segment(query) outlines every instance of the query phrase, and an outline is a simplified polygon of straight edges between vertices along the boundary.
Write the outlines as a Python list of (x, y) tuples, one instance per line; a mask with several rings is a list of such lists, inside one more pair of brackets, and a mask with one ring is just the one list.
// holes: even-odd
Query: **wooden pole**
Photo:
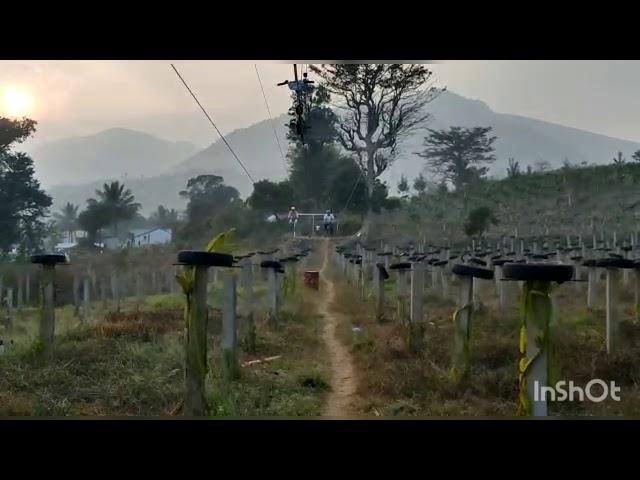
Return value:
[(619, 341), (619, 329), (620, 313), (619, 302), (620, 280), (620, 273), (618, 269), (612, 268), (607, 268), (606, 287), (606, 347), (608, 355), (617, 349)]
[(279, 299), (278, 288), (277, 273), (274, 268), (269, 268), (267, 273), (268, 279), (269, 308), (269, 312), (273, 321), (276, 322), (276, 318), (279, 312)]
[(13, 288), (10, 287), (6, 289), (6, 294), (7, 316), (7, 328), (10, 334), (13, 329), (13, 316), (14, 318), (13, 309)]
[(225, 272), (224, 276), (222, 338), (223, 374), (226, 380), (230, 380), (236, 377), (238, 373), (237, 348), (236, 304), (237, 299), (236, 292), (236, 275), (232, 272)]
[(44, 355), (49, 355), (53, 349), (55, 326), (55, 307), (54, 302), (55, 280), (55, 266), (44, 264), (42, 268), (42, 295), (43, 303), (41, 309), (41, 313), (39, 335), (40, 342), (41, 342)]
[(90, 313), (90, 280), (88, 276), (83, 277), (83, 316), (88, 320)]
[[(536, 389), (540, 393), (542, 388), (548, 386), (548, 348), (538, 343), (543, 334), (543, 329), (548, 328), (549, 320), (548, 313), (551, 306), (551, 300), (548, 296), (532, 294), (530, 311), (525, 313), (526, 343), (526, 357), (528, 362), (534, 359), (526, 373), (526, 388), (532, 416), (547, 416), (548, 411), (546, 398), (543, 400), (542, 395), (535, 395)], [(527, 282), (525, 289), (525, 301), (530, 291), (537, 289), (532, 282)]]
[(72, 286), (73, 292), (74, 314), (75, 318), (80, 316), (80, 296), (79, 287), (80, 289), (78, 273), (74, 268), (73, 275), (73, 282)]
[(640, 269), (635, 268), (634, 271), (635, 284), (634, 293), (635, 312), (636, 320), (640, 319)]
[(463, 378), (468, 371), (469, 366), (470, 346), (470, 330), (473, 293), (473, 277), (467, 276), (459, 276), (460, 282), (458, 304), (458, 308), (454, 317), (455, 322), (454, 326), (455, 330), (454, 362), (453, 363), (455, 376), (459, 379)]
[(384, 304), (385, 292), (383, 276), (380, 270), (377, 266), (374, 269), (374, 289), (376, 301), (376, 308), (375, 306), (376, 316), (377, 320), (382, 320), (384, 317)]
[(396, 271), (396, 282), (397, 304), (397, 313), (398, 319), (402, 322), (407, 319), (406, 311), (407, 281), (407, 270), (401, 269)]
[(423, 348), (424, 334), (423, 316), (424, 272), (424, 266), (420, 261), (412, 264), (411, 277), (411, 297), (410, 336), (409, 346), (411, 351), (419, 351)]
[(587, 308), (591, 309), (595, 308), (596, 296), (596, 278), (597, 270), (593, 267), (589, 267), (588, 270), (587, 300)]
[(113, 308), (115, 312), (120, 312), (120, 294), (118, 272), (114, 269), (112, 269), (110, 279), (111, 285), (111, 289), (113, 304)]
[(205, 392), (205, 380), (207, 368), (207, 323), (208, 319), (207, 304), (207, 268), (204, 266), (188, 267), (194, 270), (194, 293), (189, 296), (187, 329), (186, 342), (185, 397), (184, 411), (186, 416), (202, 416), (206, 413)]
[(22, 272), (18, 273), (17, 282), (17, 310), (21, 312), (23, 305), (23, 277)]
[(25, 273), (25, 304), (30, 306), (31, 302), (31, 271), (29, 267), (27, 267), (27, 269)]
[(246, 258), (243, 263), (242, 276), (243, 299), (246, 306), (246, 324), (244, 330), (244, 340), (246, 351), (250, 353), (255, 352), (256, 346), (256, 331), (254, 319), (254, 302), (253, 279), (253, 266), (250, 258)]

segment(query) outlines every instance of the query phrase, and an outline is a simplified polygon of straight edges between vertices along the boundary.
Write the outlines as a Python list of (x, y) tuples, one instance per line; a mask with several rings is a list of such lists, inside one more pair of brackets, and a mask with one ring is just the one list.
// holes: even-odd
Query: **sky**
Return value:
[[(253, 61), (73, 61), (0, 61), (0, 115), (26, 114), (40, 123), (35, 143), (63, 137), (92, 134), (113, 127), (135, 128), (176, 141), (189, 141), (203, 147), (219, 138), (169, 65), (173, 62), (223, 133), (250, 125), (268, 117)], [(482, 101), (495, 111), (526, 116), (624, 139), (640, 141), (640, 61), (444, 61), (431, 65), (441, 86), (464, 96)], [(290, 104), (288, 89), (275, 84), (293, 77), (293, 65), (274, 62), (258, 62), (257, 66), (273, 116), (285, 113)]]

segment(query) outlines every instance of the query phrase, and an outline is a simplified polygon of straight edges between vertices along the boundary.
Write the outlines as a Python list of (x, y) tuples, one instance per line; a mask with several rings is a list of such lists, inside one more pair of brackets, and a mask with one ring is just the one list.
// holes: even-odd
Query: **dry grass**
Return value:
[[(38, 309), (24, 310), (16, 320), (14, 331), (15, 347), (0, 357), (0, 416), (125, 416), (130, 415), (153, 416), (170, 416), (179, 413), (183, 389), (183, 299), (178, 295), (158, 295), (146, 298), (141, 305), (133, 299), (124, 299), (122, 312), (116, 314), (100, 308), (101, 303), (94, 304), (89, 322), (74, 317), (72, 307), (57, 308), (55, 352), (51, 358), (42, 361), (37, 350)], [(220, 310), (211, 309), (207, 388), (211, 416), (311, 416), (320, 414), (328, 386), (326, 357), (318, 326), (318, 317), (306, 306), (303, 294), (297, 299), (288, 299), (275, 329), (260, 312), (256, 317), (257, 337), (256, 351), (251, 354), (244, 353), (241, 342), (238, 358), (240, 363), (253, 359), (281, 355), (279, 360), (242, 368), (238, 380), (226, 382), (220, 377)], [(257, 284), (258, 300), (265, 288)], [(242, 314), (239, 319), (241, 332), (244, 327)]]
[[(453, 300), (442, 300), (437, 292), (429, 292), (425, 299), (426, 326), (424, 351), (419, 354), (408, 353), (408, 327), (394, 318), (395, 299), (392, 287), (387, 287), (387, 321), (375, 322), (371, 304), (360, 301), (354, 287), (339, 279), (339, 289), (335, 307), (349, 319), (340, 328), (341, 339), (351, 348), (359, 375), (359, 407), (362, 413), (383, 416), (515, 416), (518, 391), (517, 368), (518, 357), (519, 313), (516, 305), (501, 314), (497, 306), (497, 296), (491, 284), (484, 285), (483, 307), (473, 315), (471, 347), (471, 376), (462, 383), (455, 383), (449, 374), (453, 344), (453, 314), (455, 307)], [(604, 347), (604, 314), (601, 309), (590, 313), (584, 305), (587, 296), (584, 289), (577, 295), (571, 283), (557, 290), (558, 322), (552, 327), (552, 379), (573, 380), (576, 385), (585, 386), (593, 377), (616, 382), (621, 388), (622, 401), (552, 403), (550, 409), (551, 415), (570, 415), (628, 416), (640, 414), (640, 365), (637, 361), (640, 351), (640, 324), (635, 319), (635, 306), (628, 303), (632, 297), (628, 291), (622, 298), (626, 299), (625, 320), (622, 325), (624, 344), (618, 353), (608, 356)], [(451, 299), (456, 299), (457, 287), (451, 285)], [(353, 331), (352, 327), (359, 327), (361, 331)], [(393, 278), (386, 283), (393, 285)]]

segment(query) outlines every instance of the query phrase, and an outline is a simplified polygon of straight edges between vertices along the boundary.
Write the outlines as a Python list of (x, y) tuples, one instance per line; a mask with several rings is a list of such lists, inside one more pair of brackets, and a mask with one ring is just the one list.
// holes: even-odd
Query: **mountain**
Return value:
[[(469, 99), (451, 92), (445, 92), (426, 107), (432, 116), (425, 128), (439, 129), (455, 126), (471, 127), (478, 126), (489, 126), (493, 128), (492, 134), (497, 137), (495, 144), (496, 161), (491, 167), (488, 174), (499, 177), (506, 175), (508, 160), (511, 156), (520, 163), (521, 168), (529, 165), (534, 166), (537, 161), (546, 161), (554, 168), (560, 167), (565, 159), (574, 164), (585, 162), (591, 164), (609, 164), (619, 150), (628, 159), (633, 152), (640, 150), (640, 143), (618, 139), (594, 133), (522, 116), (494, 112), (484, 102)], [(418, 175), (424, 168), (424, 159), (411, 153), (422, 150), (425, 130), (414, 132), (401, 142), (397, 160), (385, 175), (394, 187), (402, 173), (410, 179)]]
[(170, 142), (142, 132), (120, 128), (114, 128), (88, 136), (67, 138), (35, 145), (33, 150), (28, 152), (34, 160), (37, 176), (45, 186), (60, 185), (77, 185), (92, 182), (98, 179), (119, 178), (117, 179), (148, 177), (160, 174), (197, 152), (197, 147), (187, 142)]
[[(466, 98), (451, 92), (445, 92), (426, 107), (432, 116), (423, 129), (413, 132), (400, 142), (397, 159), (382, 178), (389, 181), (393, 193), (402, 173), (411, 180), (424, 170), (424, 160), (413, 153), (421, 150), (426, 128), (440, 129), (453, 125), (470, 127), (477, 126), (491, 126), (497, 139), (495, 143), (496, 162), (491, 166), (490, 175), (505, 176), (509, 157), (515, 158), (523, 169), (540, 161), (547, 161), (553, 168), (561, 166), (566, 158), (572, 163), (608, 164), (619, 150), (628, 158), (640, 148), (640, 143), (622, 140), (526, 117), (495, 112), (483, 102)], [(177, 149), (182, 152), (190, 150), (189, 144), (167, 142), (138, 132), (132, 132), (137, 135), (155, 139), (158, 146), (163, 145), (158, 155), (150, 155), (146, 149), (139, 160), (133, 153), (126, 162), (120, 161), (125, 155), (114, 155), (118, 146), (105, 147), (100, 151), (110, 151), (109, 155), (100, 156), (88, 148), (74, 157), (84, 168), (83, 178), (102, 180), (79, 186), (60, 186), (50, 189), (56, 207), (67, 201), (82, 204), (101, 184), (103, 179), (114, 178), (121, 179), (124, 172), (128, 173), (127, 185), (143, 205), (144, 212), (150, 212), (160, 204), (173, 208), (183, 208), (184, 202), (177, 193), (184, 189), (189, 178), (199, 174), (209, 173), (223, 176), (226, 183), (235, 186), (245, 198), (252, 190), (252, 183), (220, 138), (204, 150), (185, 155), (170, 154)], [(287, 151), (286, 132), (287, 115), (280, 115), (271, 122), (267, 120), (231, 132), (224, 136), (254, 179), (282, 179), (285, 175), (284, 162), (273, 133), (275, 127), (285, 156)], [(33, 155), (40, 175), (44, 158), (51, 158), (53, 153), (42, 145), (41, 156)], [(71, 167), (60, 167), (58, 174), (75, 178), (79, 174)], [(95, 138), (110, 132), (118, 138), (123, 129), (113, 129), (89, 138)], [(142, 174), (146, 175), (144, 179), (133, 178)], [(62, 156), (61, 161), (71, 158)], [(62, 145), (73, 143), (67, 140)]]
[[(286, 169), (283, 153), (286, 157), (287, 147), (286, 132), (288, 119), (287, 115), (281, 115), (271, 120), (265, 120), (245, 128), (235, 130), (224, 137), (255, 181), (266, 178), (275, 179), (282, 179), (286, 177)], [(208, 173), (213, 172), (224, 177), (226, 183), (230, 184), (237, 188), (244, 197), (252, 192), (252, 182), (222, 140), (218, 140), (207, 148), (185, 160), (175, 167), (172, 171), (179, 172)], [(282, 151), (282, 155), (274, 135), (275, 128)]]

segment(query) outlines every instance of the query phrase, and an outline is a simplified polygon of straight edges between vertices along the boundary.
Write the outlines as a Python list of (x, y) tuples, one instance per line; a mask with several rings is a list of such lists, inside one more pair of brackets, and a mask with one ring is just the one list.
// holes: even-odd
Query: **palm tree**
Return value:
[(149, 218), (150, 223), (151, 222), (156, 226), (162, 228), (172, 228), (178, 221), (178, 212), (174, 209), (168, 209), (162, 205), (159, 205), (157, 211), (152, 213)]
[(74, 233), (78, 225), (78, 210), (79, 206), (68, 202), (61, 208), (60, 212), (55, 213), (54, 216), (58, 228), (67, 234), (67, 239), (70, 243), (74, 241)]
[(113, 228), (114, 235), (118, 236), (118, 222), (123, 221), (130, 220), (134, 218), (140, 208), (140, 204), (135, 202), (135, 198), (131, 191), (125, 188), (125, 185), (117, 181), (104, 184), (102, 190), (96, 190), (96, 194), (100, 202), (104, 205), (109, 219), (109, 223)]

